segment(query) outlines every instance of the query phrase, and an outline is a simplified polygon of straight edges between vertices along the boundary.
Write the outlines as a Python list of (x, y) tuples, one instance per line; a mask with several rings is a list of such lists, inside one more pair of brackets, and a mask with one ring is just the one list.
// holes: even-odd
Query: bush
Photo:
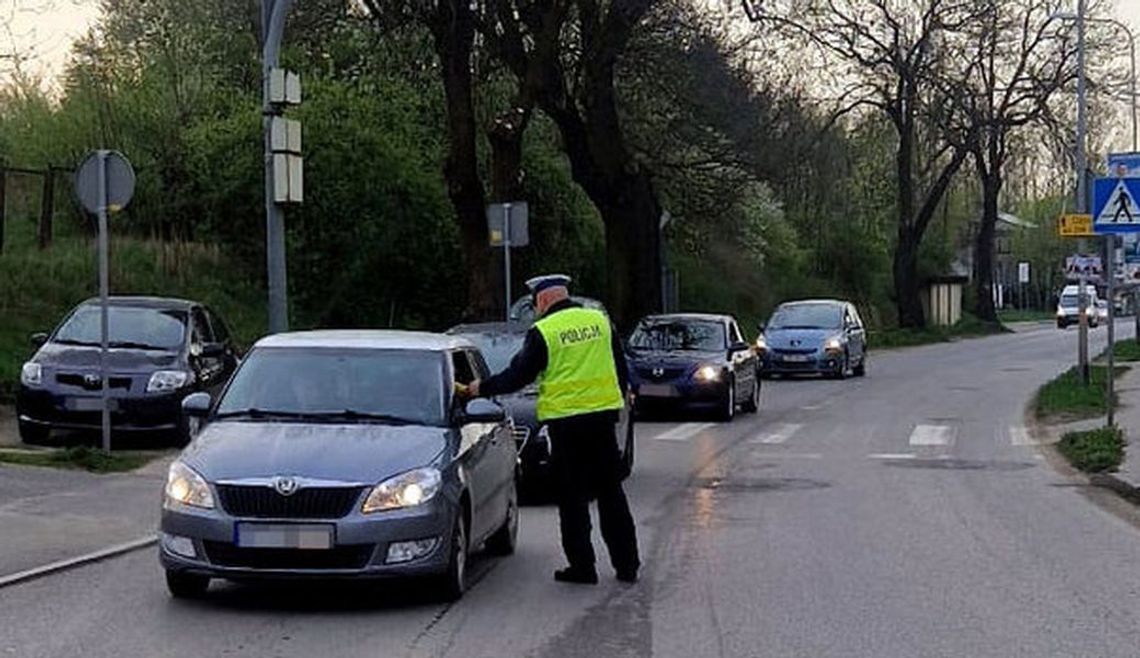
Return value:
[(1115, 427), (1105, 427), (1089, 431), (1066, 433), (1058, 445), (1058, 449), (1074, 467), (1084, 472), (1097, 473), (1115, 470), (1123, 461), (1125, 443), (1122, 430)]

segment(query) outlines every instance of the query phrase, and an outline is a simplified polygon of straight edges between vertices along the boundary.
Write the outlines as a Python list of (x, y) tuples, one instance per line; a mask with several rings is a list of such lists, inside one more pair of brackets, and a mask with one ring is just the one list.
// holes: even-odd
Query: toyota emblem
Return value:
[(273, 479), (273, 487), (281, 496), (292, 496), (299, 488), (298, 483), (294, 477), (280, 476)]
[(657, 367), (652, 370), (653, 377), (660, 378), (664, 376), (664, 369), (660, 367)]

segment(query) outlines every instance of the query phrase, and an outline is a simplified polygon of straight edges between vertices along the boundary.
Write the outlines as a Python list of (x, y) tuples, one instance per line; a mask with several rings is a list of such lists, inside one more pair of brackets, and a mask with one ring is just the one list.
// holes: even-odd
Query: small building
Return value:
[(928, 278), (923, 288), (922, 299), (924, 314), (929, 326), (953, 326), (961, 320), (963, 301), (963, 287), (969, 283), (969, 276), (963, 273), (952, 272), (942, 275)]

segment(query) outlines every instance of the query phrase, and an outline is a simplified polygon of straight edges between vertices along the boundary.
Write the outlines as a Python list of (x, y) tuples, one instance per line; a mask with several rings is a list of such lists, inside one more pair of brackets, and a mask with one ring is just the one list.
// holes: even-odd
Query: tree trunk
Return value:
[(974, 246), (974, 269), (976, 301), (974, 310), (980, 320), (996, 323), (998, 319), (993, 297), (993, 281), (995, 239), (999, 208), (998, 199), (1002, 183), (1000, 171), (990, 163), (991, 171), (985, 171), (985, 167), (979, 167), (983, 196), (983, 211)]
[(893, 266), (893, 274), (898, 327), (917, 329), (925, 327), (925, 315), (921, 300), (921, 285), (918, 279), (918, 252), (923, 232), (915, 228), (915, 186), (913, 162), (915, 138), (913, 119), (902, 115), (905, 109), (900, 109), (898, 131), (899, 142), (896, 156), (898, 231)]
[(449, 196), (456, 213), (466, 266), (468, 301), (464, 314), (467, 320), (484, 320), (502, 315), (504, 310), (495, 293), (495, 260), (491, 255), (485, 216), (485, 196), (477, 165), (477, 132), (471, 63), (476, 23), (469, 3), (464, 0), (441, 0), (431, 25), (436, 50), (441, 62), (441, 72), (446, 96), (449, 148), (444, 170)]

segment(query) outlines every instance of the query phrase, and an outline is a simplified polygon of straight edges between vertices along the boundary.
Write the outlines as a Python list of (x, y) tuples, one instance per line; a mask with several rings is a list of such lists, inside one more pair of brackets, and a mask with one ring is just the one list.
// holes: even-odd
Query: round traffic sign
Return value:
[[(87, 211), (97, 214), (100, 210), (100, 186), (105, 184), (106, 194), (106, 211), (111, 212), (120, 210), (128, 204), (133, 196), (135, 185), (135, 173), (128, 160), (118, 151), (100, 150), (89, 154), (80, 165), (76, 174), (75, 187), (78, 198)], [(104, 180), (100, 176), (100, 160), (104, 163)]]

